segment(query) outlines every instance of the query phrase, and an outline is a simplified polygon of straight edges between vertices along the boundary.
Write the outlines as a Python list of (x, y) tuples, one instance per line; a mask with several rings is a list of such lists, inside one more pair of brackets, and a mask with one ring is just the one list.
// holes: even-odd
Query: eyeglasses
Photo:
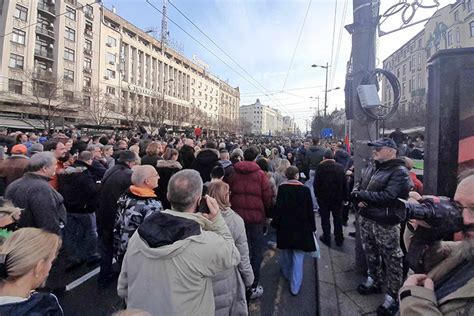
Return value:
[(463, 212), (465, 208), (466, 209), (470, 211), (472, 213), (474, 213), (474, 206), (464, 206), (459, 203), (455, 203), (456, 207), (462, 212)]

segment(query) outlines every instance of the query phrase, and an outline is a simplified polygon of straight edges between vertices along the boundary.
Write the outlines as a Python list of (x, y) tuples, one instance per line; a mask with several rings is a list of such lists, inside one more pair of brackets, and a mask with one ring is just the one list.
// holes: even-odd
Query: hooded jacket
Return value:
[(13, 154), (13, 155), (4, 160), (0, 162), (0, 178), (3, 178), (5, 187), (15, 180), (21, 178), (25, 172), (25, 168), (27, 167), (29, 160), (30, 159), (26, 156), (18, 154)]
[(344, 169), (342, 165), (331, 159), (321, 161), (316, 170), (314, 184), (314, 191), (319, 204), (329, 205), (333, 205), (340, 208), (342, 205), (343, 200), (347, 199), (348, 191), (348, 186)]
[(246, 288), (252, 285), (254, 281), (254, 274), (250, 262), (249, 251), (244, 223), (241, 217), (230, 208), (225, 208), (221, 213), (231, 233), (241, 257), (241, 261), (238, 266), (220, 273), (213, 278), (213, 288), (215, 303), (215, 316), (242, 315), (248, 315), (248, 311), (246, 297)]
[(63, 173), (59, 175), (58, 180), (59, 188), (58, 190), (64, 198), (64, 205), (69, 213), (75, 213), (84, 214), (96, 212), (96, 201), (99, 190), (99, 188), (91, 171), (91, 167), (84, 162), (77, 160), (74, 165), (65, 169)]
[[(404, 286), (399, 291), (400, 311), (402, 315), (409, 315), (432, 316), (445, 315), (449, 316), (460, 315), (474, 315), (474, 241), (467, 239), (457, 242), (437, 242), (433, 245), (425, 252), (424, 264), (427, 268), (427, 276), (432, 279), (435, 286), (434, 291), (420, 286)], [(405, 239), (409, 247), (409, 236), (410, 232), (407, 228), (405, 231)], [(435, 261), (430, 259), (435, 257)]]
[(234, 174), (234, 167), (231, 161), (229, 160), (219, 160), (220, 165), (224, 168), (224, 176), (223, 181), (227, 183), (232, 175)]
[(59, 304), (58, 299), (54, 295), (49, 293), (33, 292), (28, 299), (23, 300), (19, 300), (12, 302), (4, 302), (4, 298), (0, 297), (0, 315), (33, 315), (56, 316), (60, 316), (64, 315), (62, 308)]
[(211, 172), (214, 167), (218, 164), (219, 158), (219, 153), (216, 149), (207, 148), (200, 151), (197, 156), (194, 160), (191, 165), (191, 169), (193, 169), (199, 172), (203, 182), (208, 182), (211, 178)]
[(268, 179), (266, 175), (254, 161), (243, 161), (234, 165), (235, 174), (229, 179), (229, 183), (232, 194), (231, 195), (231, 204), (233, 208), (243, 219), (246, 224), (261, 224), (265, 222), (265, 210), (271, 207), (273, 193)]
[(368, 207), (360, 208), (359, 214), (376, 222), (382, 224), (392, 225), (397, 224), (405, 220), (406, 214), (405, 208), (398, 202), (397, 198), (407, 199), (410, 189), (411, 183), (408, 171), (403, 160), (399, 159), (393, 159), (380, 163), (375, 161), (375, 166), (371, 165), (363, 172), (362, 180), (358, 189), (354, 192), (357, 199), (367, 203)]
[(170, 178), (176, 173), (182, 169), (182, 165), (178, 161), (170, 160), (158, 160), (156, 167), (158, 173), (160, 177), (158, 186), (155, 190), (155, 193), (162, 204), (164, 209), (170, 209), (171, 206), (167, 198), (167, 189)]
[(213, 223), (198, 214), (183, 213), (170, 210), (156, 212), (146, 218), (130, 240), (124, 259), (117, 289), (119, 296), (125, 299), (128, 308), (135, 308), (147, 311), (153, 315), (179, 316), (184, 315), (214, 315), (215, 308), (213, 295), (212, 280), (214, 276), (235, 266), (240, 262), (240, 256), (225, 222), (219, 213)]

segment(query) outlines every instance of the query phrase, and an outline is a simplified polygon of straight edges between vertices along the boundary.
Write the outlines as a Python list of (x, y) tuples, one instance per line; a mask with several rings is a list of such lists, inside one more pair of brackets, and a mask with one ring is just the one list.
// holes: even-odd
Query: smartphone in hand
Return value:
[(207, 204), (206, 198), (204, 195), (201, 200), (198, 208), (198, 212), (204, 213), (205, 214), (209, 214), (210, 212), (210, 210)]

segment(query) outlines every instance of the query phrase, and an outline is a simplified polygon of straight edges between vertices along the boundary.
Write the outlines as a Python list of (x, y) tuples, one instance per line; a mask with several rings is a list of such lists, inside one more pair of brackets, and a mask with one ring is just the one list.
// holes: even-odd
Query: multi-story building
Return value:
[(294, 120), (291, 116), (284, 116), (283, 119), (283, 124), (282, 133), (285, 135), (295, 135), (297, 132), (297, 126)]
[(115, 10), (109, 10), (96, 3), (88, 5), (82, 0), (17, 0), (13, 1), (0, 1), (0, 34), (5, 34), (0, 40), (0, 117), (15, 117), (25, 119), (45, 119), (45, 112), (50, 116), (68, 122), (84, 122), (96, 125), (129, 125), (139, 124), (155, 126), (164, 124), (178, 126), (200, 125), (217, 130), (219, 121), (229, 120), (237, 126), (240, 92), (209, 72), (207, 68), (198, 64), (160, 42), (148, 32), (140, 29), (116, 14)]
[(274, 135), (280, 135), (283, 131), (283, 117), (280, 111), (277, 109), (272, 108), (266, 105), (262, 105), (258, 98), (255, 103), (248, 105), (244, 105), (240, 107), (240, 118), (245, 122), (251, 125), (250, 128), (251, 133), (255, 134)]
[[(427, 80), (427, 60), (440, 49), (448, 49), (466, 47), (474, 47), (474, 0), (459, 0), (452, 4), (448, 5), (438, 10), (433, 15), (426, 23), (423, 30), (417, 34), (391, 55), (383, 61), (383, 68), (389, 70), (396, 75), (400, 83), (401, 92), (400, 109), (403, 113), (414, 109), (415, 108), (424, 108), (426, 104)], [(393, 93), (388, 81), (384, 78), (382, 93), (382, 103), (387, 106), (393, 102)]]

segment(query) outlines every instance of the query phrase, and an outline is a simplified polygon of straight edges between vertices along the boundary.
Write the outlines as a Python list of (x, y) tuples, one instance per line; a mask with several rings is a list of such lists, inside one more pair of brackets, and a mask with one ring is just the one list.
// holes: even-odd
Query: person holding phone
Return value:
[[(167, 196), (172, 209), (154, 213), (146, 218), (129, 241), (123, 262), (118, 284), (118, 293), (126, 302), (128, 308), (142, 309), (154, 315), (213, 315), (215, 310), (212, 282), (214, 276), (237, 265), (241, 259), (233, 238), (219, 210), (219, 206), (215, 199), (209, 196), (202, 197), (202, 179), (196, 170), (182, 170), (173, 175), (169, 181)], [(201, 200), (205, 200), (210, 213), (197, 212)], [(148, 295), (154, 293), (166, 293), (166, 295)]]

